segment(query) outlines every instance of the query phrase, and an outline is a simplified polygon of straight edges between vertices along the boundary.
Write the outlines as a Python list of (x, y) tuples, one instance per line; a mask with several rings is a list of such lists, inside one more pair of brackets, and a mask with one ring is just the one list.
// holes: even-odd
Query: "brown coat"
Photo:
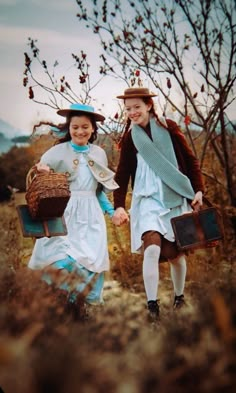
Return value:
[[(186, 175), (189, 179), (195, 192), (200, 191), (204, 191), (203, 181), (198, 160), (194, 155), (180, 129), (174, 121), (167, 119), (166, 121), (168, 129), (170, 133), (178, 164), (180, 171)], [(136, 158), (137, 151), (132, 140), (131, 131), (130, 129), (125, 135), (122, 141), (120, 159), (115, 177), (115, 181), (119, 184), (120, 188), (114, 191), (114, 208), (125, 207), (125, 203), (126, 195), (130, 178), (131, 178), (131, 183), (132, 189), (134, 184), (135, 176), (137, 165), (137, 156)], [(146, 130), (147, 134), (151, 137), (150, 128)]]

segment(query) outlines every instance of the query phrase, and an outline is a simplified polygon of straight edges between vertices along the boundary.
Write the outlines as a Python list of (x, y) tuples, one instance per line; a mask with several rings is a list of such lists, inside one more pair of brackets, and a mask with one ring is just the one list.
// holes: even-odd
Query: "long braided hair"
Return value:
[[(154, 102), (152, 98), (150, 97), (140, 97), (146, 105), (150, 104), (151, 105), (150, 114), (152, 114), (155, 118), (158, 123), (163, 127), (166, 129), (167, 128), (165, 124), (160, 120), (155, 110), (154, 106)], [(130, 129), (131, 124), (131, 120), (128, 118), (126, 122), (124, 131), (121, 137), (120, 145), (122, 145), (122, 142), (125, 136)], [(124, 101), (125, 103), (125, 100)]]

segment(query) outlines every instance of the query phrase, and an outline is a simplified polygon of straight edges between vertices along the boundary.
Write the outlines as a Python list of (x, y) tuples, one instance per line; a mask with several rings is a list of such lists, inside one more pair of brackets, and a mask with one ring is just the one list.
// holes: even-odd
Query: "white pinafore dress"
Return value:
[(193, 210), (184, 197), (182, 205), (171, 209), (165, 207), (165, 204), (163, 200), (163, 188), (161, 179), (146, 162), (138, 152), (137, 154), (137, 166), (131, 204), (130, 213), (131, 239), (131, 253), (140, 253), (142, 245), (142, 234), (147, 231), (152, 230), (156, 231), (163, 235), (169, 241), (174, 242), (175, 239), (170, 220), (174, 217)]
[(87, 153), (73, 152), (76, 156), (78, 164), (76, 169), (77, 173), (73, 177), (71, 184), (70, 182), (71, 197), (64, 213), (68, 234), (67, 236), (37, 239), (28, 266), (33, 269), (41, 269), (58, 261), (69, 257), (73, 258), (78, 267), (82, 266), (89, 271), (99, 273), (103, 272), (109, 269), (109, 260), (107, 244), (107, 235), (105, 218), (96, 196), (96, 191), (98, 183), (90, 171), (85, 155)]

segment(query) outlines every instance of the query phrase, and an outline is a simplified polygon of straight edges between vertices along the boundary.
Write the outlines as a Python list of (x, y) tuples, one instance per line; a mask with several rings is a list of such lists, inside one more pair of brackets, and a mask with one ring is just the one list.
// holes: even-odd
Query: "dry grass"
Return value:
[[(214, 250), (200, 251), (188, 257), (188, 274), (186, 286), (188, 305), (181, 313), (175, 313), (172, 309), (172, 289), (167, 262), (161, 265), (161, 281), (160, 286), (161, 308), (161, 320), (159, 324), (151, 324), (147, 321), (145, 301), (141, 271), (141, 257), (129, 254), (129, 232), (128, 227), (115, 230), (108, 219), (109, 248), (111, 260), (111, 271), (107, 276), (104, 292), (105, 306), (83, 308), (83, 296), (79, 301), (77, 315), (68, 308), (66, 294), (44, 284), (41, 280), (41, 273), (29, 271), (26, 266), (33, 244), (31, 239), (22, 238), (13, 202), (0, 206), (1, 221), (0, 322), (0, 385), (5, 392), (30, 393), (45, 393), (50, 392), (65, 393), (114, 393), (183, 393), (234, 392), (236, 385), (236, 297), (235, 256), (231, 242)], [(18, 195), (17, 203), (22, 203), (22, 196)], [(231, 250), (229, 254), (225, 253), (226, 247)]]

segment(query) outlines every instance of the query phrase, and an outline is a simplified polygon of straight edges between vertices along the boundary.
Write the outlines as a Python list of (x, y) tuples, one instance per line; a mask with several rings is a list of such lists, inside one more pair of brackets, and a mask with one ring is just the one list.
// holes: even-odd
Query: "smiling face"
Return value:
[(146, 127), (149, 121), (150, 114), (150, 110), (152, 106), (151, 104), (147, 103), (144, 102), (142, 98), (129, 98), (124, 100), (125, 108), (127, 114), (129, 118), (133, 124), (136, 124), (142, 127)]
[(84, 115), (79, 116), (77, 115), (72, 117), (70, 121), (69, 130), (71, 137), (72, 142), (77, 145), (82, 146), (87, 145), (88, 142), (91, 136), (94, 131), (94, 127), (92, 123), (90, 118), (85, 115)]

